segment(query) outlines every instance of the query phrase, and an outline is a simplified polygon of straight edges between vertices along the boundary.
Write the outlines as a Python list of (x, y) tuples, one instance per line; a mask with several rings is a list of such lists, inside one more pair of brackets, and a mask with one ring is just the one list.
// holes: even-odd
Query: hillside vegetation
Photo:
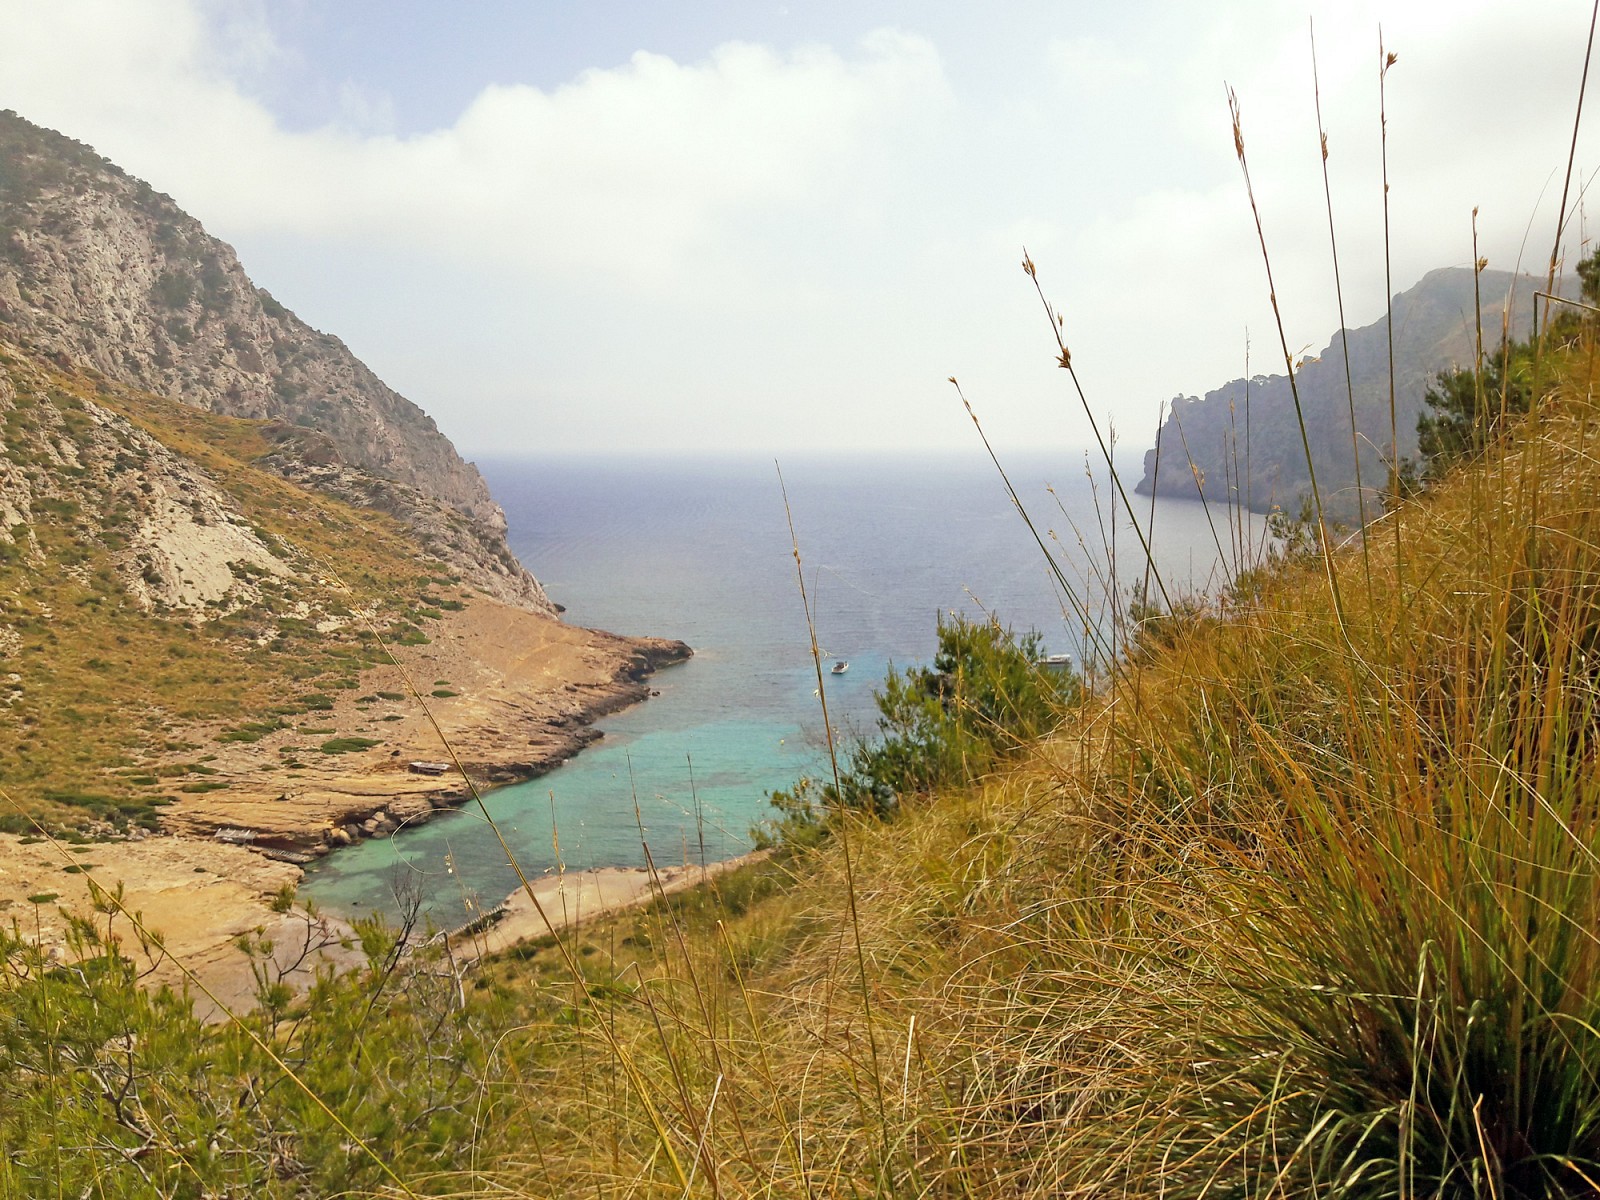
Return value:
[(196, 728), (215, 722), (241, 730), (306, 712), (309, 698), (355, 687), (361, 669), (383, 660), (374, 630), (397, 640), (422, 635), (440, 588), (455, 589), (447, 567), (420, 552), (397, 519), (295, 486), (261, 465), (286, 435), (278, 424), (206, 413), (110, 382), (55, 368), (0, 341), (0, 706), (0, 776), (14, 803), (0, 808), (0, 828), (31, 833), (33, 818), (82, 832), (156, 823), (157, 811), (181, 790), (205, 786), (211, 747), (193, 740)]
[[(1592, 1196), (1600, 1179), (1600, 689), (1600, 480), (1594, 334), (1579, 329), (1537, 357), (1532, 409), (1478, 456), (1325, 562), (1316, 549), (1251, 571), (1214, 603), (1147, 619), (1127, 655), (1098, 688), (1068, 693), (1056, 731), (969, 761), (960, 779), (826, 813), (826, 835), (704, 889), (465, 970), (454, 947), (405, 950), (375, 926), (362, 930), (372, 965), (293, 1002), (264, 971), (262, 1011), (209, 1034), (188, 1023), (185, 1001), (139, 993), (132, 981), (148, 952), (112, 900), (100, 920), (124, 950), (53, 971), (21, 940), (6, 940), (0, 1071), (0, 1184), (9, 1194), (317, 1196), (331, 1194), (722, 1196)], [(960, 667), (934, 688), (960, 711)], [(1005, 730), (1004, 708), (983, 714), (984, 729)]]

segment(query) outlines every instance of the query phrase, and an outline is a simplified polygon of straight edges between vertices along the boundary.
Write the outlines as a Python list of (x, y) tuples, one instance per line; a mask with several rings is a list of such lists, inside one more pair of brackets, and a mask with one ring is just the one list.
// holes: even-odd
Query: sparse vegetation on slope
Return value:
[(173, 799), (175, 769), (212, 751), (200, 729), (219, 722), (241, 737), (312, 707), (292, 697), (345, 689), (382, 655), (362, 613), (380, 630), (426, 620), (421, 600), (444, 569), (419, 554), (396, 520), (297, 487), (252, 464), (273, 450), (268, 423), (218, 416), (43, 365), (13, 348), (0, 347), (0, 417), (6, 432), (0, 466), (0, 548), (0, 770), (0, 778), (26, 812), (0, 811), (0, 827), (28, 832), (32, 814), (58, 828), (99, 829), (155, 823), (157, 808)]
[[(252, 1018), (303, 1081), (418, 1195), (1286, 1195), (1587, 1196), (1600, 1176), (1600, 775), (1596, 774), (1600, 577), (1593, 335), (1578, 343), (1539, 362), (1539, 403), (1476, 462), (1390, 515), (1406, 553), (1397, 561), (1389, 530), (1334, 558), (1344, 609), (1336, 612), (1321, 564), (1305, 558), (1258, 574), (1219, 602), (1166, 619), (1099, 691), (1080, 697), (1065, 726), (986, 778), (900, 801), (889, 821), (863, 808), (838, 813), (839, 836), (629, 916), (599, 922), (467, 972), (441, 950), (406, 957), (373, 930), (374, 969)], [(133, 1075), (152, 1127), (169, 1104), (197, 1129), (130, 1158), (113, 1145), (141, 1145), (97, 1082), (122, 1055), (116, 1030), (68, 1043), (63, 1025), (33, 1016), (29, 1088), (76, 1089), (58, 1143), (9, 1168), (18, 1184), (99, 1178), (132, 1195), (153, 1194), (148, 1177), (292, 1196), (346, 1184), (401, 1195), (400, 1187), (234, 1030), (210, 1035), (193, 1101), (157, 1086), (193, 1059), (157, 1057), (157, 1038)], [(44, 1014), (43, 988), (100, 988), (116, 971), (39, 974), (15, 957), (0, 1005)], [(251, 1118), (226, 1125), (223, 1098), (244, 1094)], [(55, 1013), (82, 1001), (51, 993)]]

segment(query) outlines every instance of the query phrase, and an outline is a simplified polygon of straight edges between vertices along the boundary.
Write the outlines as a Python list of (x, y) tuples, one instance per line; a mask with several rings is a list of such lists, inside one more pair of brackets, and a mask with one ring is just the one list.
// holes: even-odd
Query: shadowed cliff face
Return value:
[(513, 557), (505, 543), (505, 518), (475, 467), (463, 461), (427, 414), (385, 385), (336, 338), (314, 331), (248, 279), (231, 248), (209, 235), (171, 200), (73, 140), (0, 111), (0, 336), (77, 371), (93, 370), (122, 383), (220, 414), (273, 421), (278, 449), (263, 464), (296, 481), (392, 514), (411, 526), (425, 546), (495, 597), (532, 610), (553, 611), (540, 585)]
[[(1389, 339), (1386, 319), (1337, 335), (1317, 357), (1300, 362), (1295, 377), (1322, 500), (1331, 518), (1353, 523), (1359, 510), (1350, 417), (1353, 402), (1359, 438), (1361, 479), (1369, 519), (1382, 510), (1378, 497), (1387, 484), (1392, 433), (1396, 433), (1401, 460), (1417, 453), (1417, 423), (1427, 387), (1440, 371), (1473, 363), (1478, 332), (1473, 270), (1464, 267), (1437, 269), (1394, 299), (1395, 429), (1391, 430), (1389, 399)], [(1274, 374), (1234, 380), (1202, 397), (1175, 397), (1160, 434), (1159, 473), (1154, 448), (1146, 453), (1139, 491), (1195, 499), (1199, 488), (1206, 500), (1240, 504), (1263, 513), (1276, 506), (1295, 514), (1309, 491), (1307, 466), (1288, 375)], [(1533, 291), (1543, 289), (1545, 280), (1485, 269), (1477, 281), (1485, 354), (1493, 354), (1502, 342), (1502, 312), (1510, 313), (1510, 336), (1524, 338), (1532, 325)], [(1349, 344), (1349, 377), (1347, 385), (1344, 340)]]

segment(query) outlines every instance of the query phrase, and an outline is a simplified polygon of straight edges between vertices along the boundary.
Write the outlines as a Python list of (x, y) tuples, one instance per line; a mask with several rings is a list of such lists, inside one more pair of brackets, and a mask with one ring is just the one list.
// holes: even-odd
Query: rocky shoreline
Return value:
[[(340, 969), (353, 959), (342, 944), (350, 931), (334, 919), (282, 907), (281, 896), (298, 883), (304, 863), (370, 836), (382, 836), (470, 800), (472, 792), (459, 777), (417, 775), (407, 768), (415, 760), (442, 761), (441, 732), (476, 786), (483, 788), (530, 778), (559, 765), (601, 736), (593, 721), (649, 698), (651, 675), (693, 655), (684, 642), (619, 636), (565, 624), (554, 617), (479, 597), (434, 625), (428, 645), (394, 647), (397, 663), (369, 670), (349, 695), (253, 743), (219, 742), (217, 727), (190, 729), (190, 745), (216, 749), (203, 755), (207, 792), (186, 793), (164, 812), (165, 835), (75, 845), (0, 833), (0, 919), (25, 917), (27, 931), (58, 961), (70, 955), (70, 921), (95, 916), (95, 889), (123, 889), (124, 905), (166, 938), (162, 961), (150, 964), (152, 982), (200, 986), (204, 1018), (214, 1021), (254, 1003), (252, 963), (237, 943), (246, 935), (292, 945), (312, 929), (326, 945), (285, 979), (297, 988), (308, 984), (319, 962)], [(602, 892), (578, 892), (590, 914), (647, 898), (648, 890), (627, 872), (601, 872)], [(366, 744), (353, 752), (316, 755), (297, 748), (311, 719)], [(495, 936), (497, 941), (523, 925), (513, 921)], [(581, 874), (563, 886), (583, 887)], [(451, 687), (425, 685), (449, 679)]]
[[(262, 845), (257, 848), (271, 857), (300, 864), (370, 837), (388, 836), (406, 826), (426, 823), (436, 812), (453, 810), (472, 801), (473, 792), (531, 780), (567, 763), (574, 755), (605, 736), (593, 726), (593, 721), (645, 701), (653, 694), (645, 680), (661, 667), (674, 665), (692, 656), (692, 650), (684, 643), (650, 639), (644, 651), (648, 662), (630, 686), (589, 690), (581, 710), (554, 723), (561, 733), (555, 746), (537, 756), (447, 764), (439, 760), (422, 760), (448, 767), (435, 785), (420, 791), (402, 793), (368, 811), (357, 807), (343, 823), (334, 823), (316, 840), (296, 839), (292, 846)], [(428, 778), (412, 771), (407, 763), (408, 776)]]
[[(686, 643), (659, 638), (628, 638), (570, 625), (481, 598), (442, 624), (429, 646), (396, 648), (400, 666), (378, 668), (360, 684), (367, 696), (341, 699), (315, 717), (350, 740), (374, 743), (335, 755), (293, 754), (298, 730), (288, 729), (245, 747), (220, 747), (208, 771), (216, 790), (182, 798), (164, 813), (163, 824), (170, 832), (242, 845), (298, 865), (368, 837), (385, 835), (471, 801), (472, 792), (536, 777), (560, 765), (602, 736), (594, 721), (648, 699), (652, 674), (693, 656)], [(451, 684), (428, 692), (423, 681), (437, 675)], [(375, 695), (397, 698), (377, 706), (362, 702)], [(286, 756), (299, 770), (280, 770)]]

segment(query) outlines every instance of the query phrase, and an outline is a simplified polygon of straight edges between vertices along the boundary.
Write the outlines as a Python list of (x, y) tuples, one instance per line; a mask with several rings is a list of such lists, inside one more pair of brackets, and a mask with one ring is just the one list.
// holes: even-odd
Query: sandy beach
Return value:
[(521, 889), (511, 894), (503, 907), (503, 915), (485, 931), (452, 935), (452, 944), (471, 957), (482, 957), (503, 951), (524, 940), (563, 932), (596, 917), (646, 903), (657, 897), (685, 891), (746, 865), (763, 860), (771, 852), (760, 849), (735, 858), (702, 866), (677, 865), (658, 868), (653, 872), (644, 867), (592, 869), (530, 879), (531, 894)]
[[(53, 961), (70, 960), (69, 914), (92, 920), (102, 937), (109, 936), (143, 973), (145, 986), (189, 990), (201, 1019), (216, 1020), (253, 1006), (256, 982), (250, 957), (237, 945), (240, 937), (267, 938), (274, 945), (269, 974), (303, 990), (320, 964), (343, 968), (360, 961), (360, 951), (349, 946), (351, 929), (337, 921), (311, 921), (302, 909), (279, 911), (273, 899), (299, 882), (300, 869), (240, 847), (176, 836), (76, 845), (0, 834), (0, 918), (13, 922), (18, 933), (42, 946)], [(91, 881), (106, 895), (121, 891), (120, 906), (97, 914)], [(162, 939), (159, 951), (144, 947), (134, 923)]]
[[(0, 919), (13, 920), (19, 933), (41, 945), (54, 962), (71, 959), (68, 914), (87, 918), (144, 972), (145, 986), (188, 990), (203, 1021), (216, 1022), (254, 1007), (257, 964), (237, 944), (242, 937), (270, 940), (273, 961), (258, 960), (273, 978), (303, 992), (321, 966), (343, 971), (364, 961), (352, 928), (326, 915), (312, 918), (299, 906), (280, 912), (274, 897), (299, 881), (300, 868), (237, 846), (179, 836), (78, 846), (0, 834)], [(520, 889), (509, 897), (498, 920), (486, 930), (445, 935), (458, 962), (474, 960), (506, 950), (521, 941), (568, 930), (585, 921), (691, 888), (767, 855), (760, 851), (702, 867), (606, 868), (553, 875), (531, 881), (533, 898)], [(97, 912), (91, 880), (104, 893), (122, 892), (114, 912)], [(134, 923), (162, 939), (159, 951), (144, 948)]]

